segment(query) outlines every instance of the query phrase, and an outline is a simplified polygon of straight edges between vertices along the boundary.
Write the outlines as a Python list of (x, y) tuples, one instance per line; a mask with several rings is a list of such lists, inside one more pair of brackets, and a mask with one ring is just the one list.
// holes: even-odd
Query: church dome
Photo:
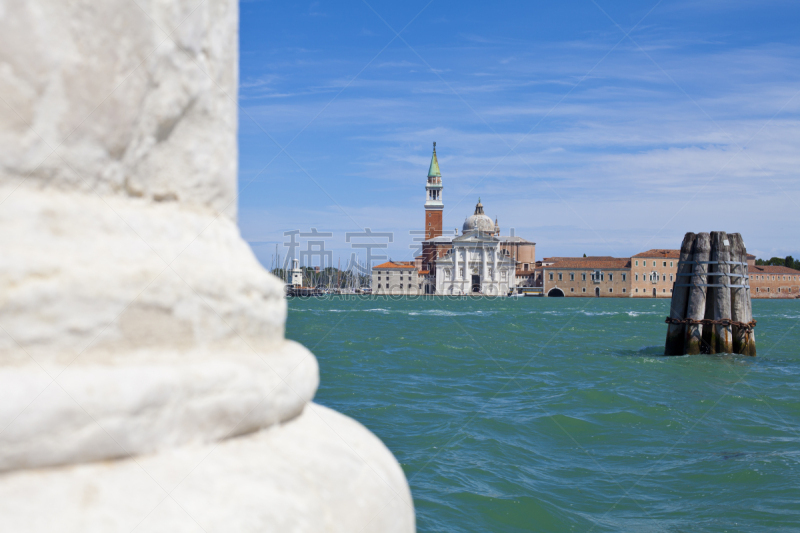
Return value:
[(474, 214), (466, 218), (462, 228), (462, 233), (465, 234), (472, 231), (479, 231), (492, 234), (495, 232), (495, 224), (491, 219), (491, 218), (484, 214), (483, 207), (480, 198), (476, 206)]

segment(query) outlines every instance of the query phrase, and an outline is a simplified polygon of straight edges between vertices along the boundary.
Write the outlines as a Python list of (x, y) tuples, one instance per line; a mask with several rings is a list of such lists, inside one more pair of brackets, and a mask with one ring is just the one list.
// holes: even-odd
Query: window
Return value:
[(422, 284), (419, 284), (418, 287), (420, 290), (422, 288)]
[(558, 276), (558, 280), (561, 281), (562, 281), (563, 277), (562, 279), (562, 273), (559, 273)]
[(666, 291), (665, 287), (663, 290), (662, 288), (662, 293), (665, 293)]
[(624, 294), (626, 292), (626, 288), (623, 288), (622, 291)]
[(609, 276), (609, 281), (613, 281), (613, 273), (610, 273)]
[(664, 267), (668, 266), (667, 265), (666, 261), (664, 261), (663, 264)]
[(609, 288), (608, 292), (611, 293), (613, 293), (613, 288)]
[(400, 289), (403, 289), (403, 284), (400, 284)]
[(552, 281), (553, 279), (553, 273), (549, 273), (549, 280)]
[(380, 289), (381, 288), (381, 284), (378, 284), (378, 288)]
[(574, 292), (574, 288), (570, 288), (570, 292)]
[(670, 293), (674, 292), (673, 291), (673, 289), (670, 289)]
[(666, 281), (666, 275), (662, 275), (662, 281)]
[(623, 273), (622, 276), (622, 281), (626, 281), (627, 274), (625, 273)]
[(377, 279), (378, 279), (379, 282), (381, 279), (380, 275)]
[(639, 281), (639, 274), (637, 274), (639, 273), (635, 274), (635, 281)]
[(529, 270), (529, 263), (524, 263), (524, 270)]
[[(586, 281), (586, 273), (582, 273), (582, 281)], [(585, 293), (585, 290), (584, 291)]]
[(760, 292), (760, 288), (757, 288), (757, 292)]
[(570, 273), (570, 281), (574, 281), (574, 273)]
[(636, 287), (635, 292), (638, 293), (639, 291), (638, 287), (637, 289)]
[(586, 293), (586, 288), (584, 288), (586, 287), (582, 288), (582, 292), (585, 293)]
[(675, 266), (673, 265), (673, 261), (670, 261), (670, 267), (671, 267)]
[(639, 262), (637, 259), (635, 262), (636, 267), (637, 266), (639, 266)]

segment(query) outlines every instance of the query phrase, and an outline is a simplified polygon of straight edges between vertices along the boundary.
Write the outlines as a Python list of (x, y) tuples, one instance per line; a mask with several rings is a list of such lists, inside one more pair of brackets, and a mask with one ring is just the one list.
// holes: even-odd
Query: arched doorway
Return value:
[(600, 289), (599, 287), (595, 287), (595, 296), (598, 297), (600, 296)]
[(654, 298), (657, 297), (657, 292), (656, 288), (653, 288), (653, 292), (652, 295)]
[(548, 293), (548, 297), (563, 297), (565, 296), (564, 292), (560, 289), (558, 288), (552, 288)]

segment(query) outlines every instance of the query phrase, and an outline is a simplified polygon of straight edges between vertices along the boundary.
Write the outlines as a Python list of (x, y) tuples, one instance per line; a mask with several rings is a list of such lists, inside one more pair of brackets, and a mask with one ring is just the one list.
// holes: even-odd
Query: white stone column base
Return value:
[(310, 402), (297, 418), (265, 430), (211, 444), (186, 445), (159, 453), (118, 460), (0, 474), (0, 513), (4, 531), (29, 532), (77, 531), (84, 533), (147, 532), (260, 532), (377, 532), (414, 532), (415, 526), (411, 496), (401, 467), (381, 441), (356, 421), (320, 405)]

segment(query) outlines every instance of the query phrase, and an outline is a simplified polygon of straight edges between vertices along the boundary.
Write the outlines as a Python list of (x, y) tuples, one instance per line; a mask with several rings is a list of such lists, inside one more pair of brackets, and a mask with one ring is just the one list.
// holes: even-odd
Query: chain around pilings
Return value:
[(686, 318), (680, 319), (666, 317), (665, 323), (670, 324), (713, 325), (730, 326), (739, 328), (741, 330), (745, 330), (748, 332), (752, 332), (756, 325), (757, 321), (752, 319), (749, 323), (735, 321), (728, 319), (702, 319), (698, 320)]

